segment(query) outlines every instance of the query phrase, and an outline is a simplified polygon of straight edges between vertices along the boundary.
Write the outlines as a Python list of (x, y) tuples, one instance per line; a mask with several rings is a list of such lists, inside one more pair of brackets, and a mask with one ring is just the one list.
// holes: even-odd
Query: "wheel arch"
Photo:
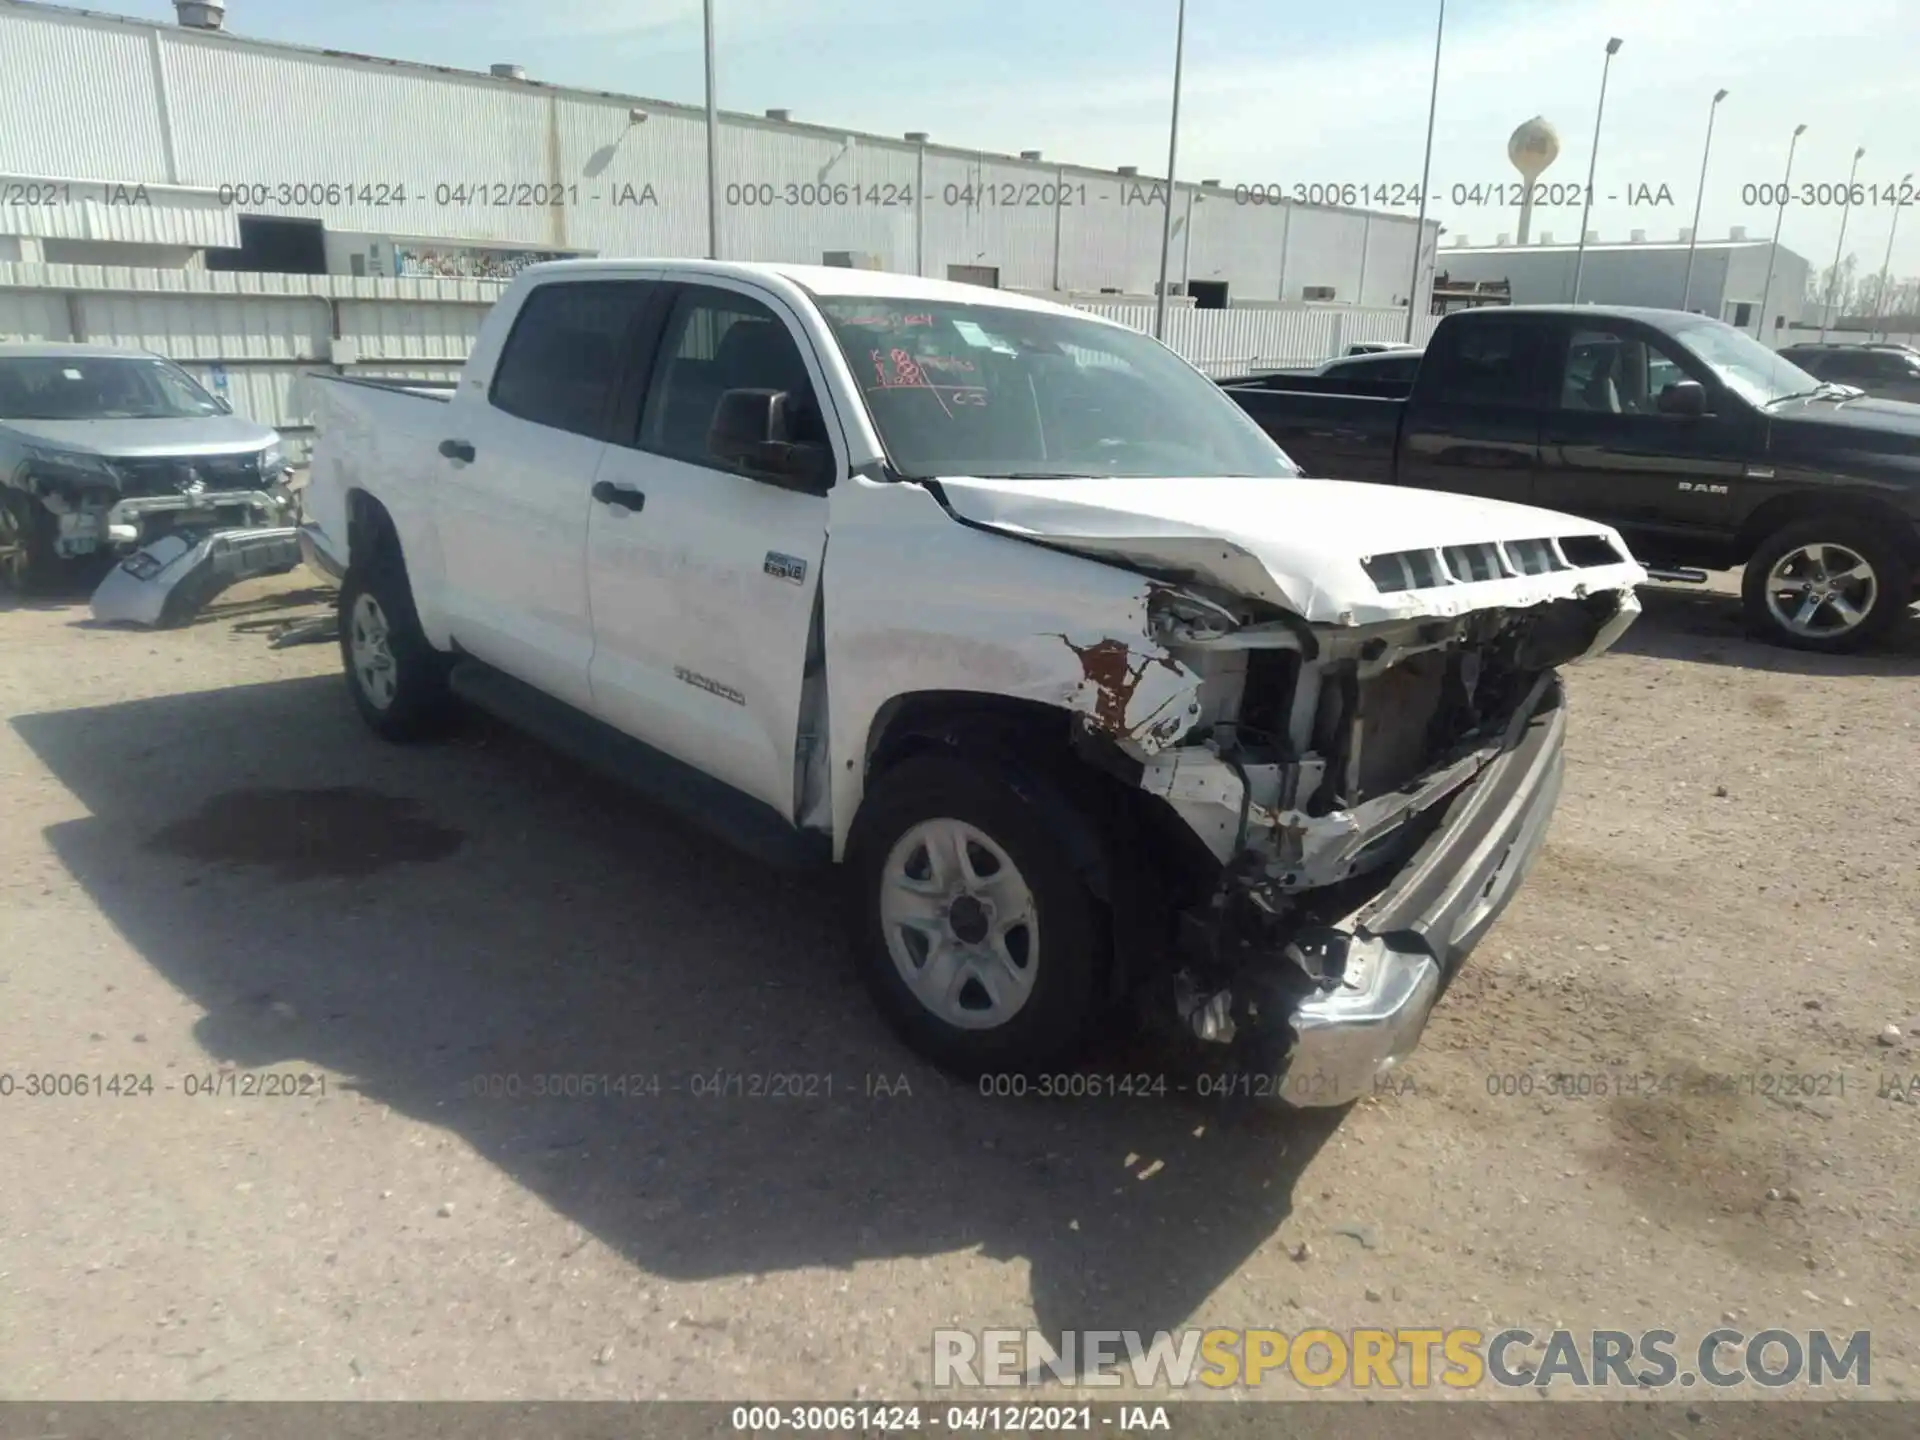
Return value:
[(421, 627), (436, 649), (451, 649), (452, 637), (441, 608), (436, 561), (431, 537), (415, 533), (418, 549), (425, 552), (425, 565), (411, 563), (421, 557), (410, 551), (400, 520), (382, 499), (362, 486), (349, 487), (344, 497), (346, 565), (366, 567), (389, 559), (398, 567)]
[(1097, 898), (1107, 902), (1112, 892), (1112, 859), (1076, 786), (1065, 780), (1065, 766), (1073, 760), (1069, 744), (1076, 712), (1043, 702), (985, 692), (923, 691), (900, 694), (884, 702), (872, 719), (862, 760), (862, 800), (884, 773), (908, 758), (928, 753), (965, 754), (991, 758), (1004, 765), (1063, 846), (1064, 851)]
[(389, 551), (405, 570), (405, 556), (397, 525), (387, 507), (369, 491), (360, 487), (353, 487), (345, 495), (347, 557), (349, 564), (371, 564)]
[(874, 716), (863, 756), (862, 800), (892, 765), (921, 754), (962, 754), (993, 759), (1015, 777), (1016, 788), (1030, 799), (1093, 895), (1111, 915), (1113, 994), (1121, 995), (1172, 955), (1177, 912), (1206, 896), (1218, 884), (1219, 862), (1169, 804), (1141, 789), (1081, 712), (1037, 701), (983, 692), (926, 691), (901, 694), (884, 703)]
[(1911, 519), (1894, 506), (1878, 497), (1851, 492), (1801, 492), (1778, 496), (1761, 505), (1743, 520), (1735, 538), (1732, 559), (1737, 564), (1746, 564), (1769, 537), (1785, 526), (1803, 521), (1837, 517), (1886, 529), (1910, 564), (1920, 568), (1920, 535)]

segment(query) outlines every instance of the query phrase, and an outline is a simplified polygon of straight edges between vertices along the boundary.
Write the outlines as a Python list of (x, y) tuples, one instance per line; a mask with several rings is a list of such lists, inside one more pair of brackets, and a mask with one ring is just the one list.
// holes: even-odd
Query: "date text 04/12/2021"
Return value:
[[(1610, 187), (1606, 193), (1575, 182), (1484, 181), (1431, 187), (1424, 193), (1427, 204), (1463, 207), (1517, 207), (1530, 200), (1535, 207), (1579, 206), (1594, 198), (1635, 207), (1662, 207), (1677, 204), (1674, 190), (1667, 183), (1636, 181)], [(1339, 207), (1405, 208), (1420, 205), (1423, 193), (1418, 183), (1332, 182), (1240, 184), (1230, 190), (1236, 205), (1268, 206), (1291, 205)]]
[(158, 1079), (153, 1073), (100, 1071), (52, 1071), (0, 1072), (0, 1100), (72, 1100), (129, 1098), (178, 1093), (189, 1098), (224, 1096), (230, 1098), (324, 1098), (327, 1093), (327, 1076), (315, 1072), (221, 1069)]

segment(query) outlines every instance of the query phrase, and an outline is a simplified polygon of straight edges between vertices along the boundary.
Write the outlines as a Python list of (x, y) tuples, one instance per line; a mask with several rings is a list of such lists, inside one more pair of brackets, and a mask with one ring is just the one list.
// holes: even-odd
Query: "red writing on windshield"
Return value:
[(930, 378), (925, 367), (970, 370), (975, 368), (971, 363), (941, 356), (916, 357), (906, 349), (896, 347), (884, 354), (877, 348), (870, 351), (870, 360), (875, 370), (875, 390), (915, 389), (931, 393), (947, 415), (952, 416), (956, 407), (985, 407), (989, 393), (980, 386), (944, 384)]

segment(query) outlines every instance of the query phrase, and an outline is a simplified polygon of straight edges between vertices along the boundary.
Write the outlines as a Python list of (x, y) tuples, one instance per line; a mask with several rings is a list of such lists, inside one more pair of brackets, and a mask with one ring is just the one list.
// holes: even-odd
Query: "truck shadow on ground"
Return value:
[[(315, 1064), (346, 1078), (367, 1099), (458, 1135), (489, 1163), (652, 1273), (678, 1281), (966, 1251), (1029, 1262), (1035, 1315), (973, 1316), (967, 1323), (1152, 1330), (1180, 1325), (1266, 1241), (1290, 1211), (1295, 1182), (1340, 1119), (1237, 1113), (1194, 1097), (1057, 1100), (991, 1098), (920, 1065), (882, 1028), (849, 970), (835, 902), (820, 879), (776, 877), (539, 747), (477, 719), (446, 745), (402, 749), (375, 742), (354, 720), (338, 679), (324, 676), (15, 718), (16, 731), (92, 814), (47, 830), (52, 847), (112, 923), (171, 983), (206, 1011), (195, 1036), (213, 1058), (245, 1067)], [(627, 1076), (628, 1096), (533, 1097), (541, 1076)], [(799, 1097), (757, 1097), (728, 1076), (791, 1076)], [(78, 1043), (91, 1020), (71, 1017)]]
[(1910, 614), (1864, 652), (1848, 655), (1824, 655), (1792, 650), (1765, 642), (1749, 634), (1738, 596), (1693, 587), (1648, 585), (1638, 591), (1644, 611), (1615, 647), (1620, 652), (1662, 659), (1809, 676), (1881, 675), (1920, 676), (1920, 617)]

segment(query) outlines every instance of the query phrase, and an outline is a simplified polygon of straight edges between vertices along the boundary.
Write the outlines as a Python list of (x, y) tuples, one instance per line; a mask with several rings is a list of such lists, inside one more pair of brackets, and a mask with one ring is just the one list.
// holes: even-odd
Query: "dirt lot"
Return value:
[[(1920, 1385), (1920, 1081), (1910, 1034), (1920, 1023), (1920, 621), (1872, 659), (1816, 661), (1748, 644), (1725, 594), (1658, 592), (1619, 654), (1575, 672), (1568, 786), (1543, 863), (1445, 1002), (1401, 1085), (1340, 1117), (1281, 1123), (1190, 1100), (989, 1100), (928, 1072), (886, 1034), (850, 977), (827, 896), (775, 879), (522, 739), (477, 721), (437, 748), (383, 747), (351, 715), (330, 647), (269, 648), (271, 630), (325, 599), (291, 576), (238, 591), (188, 632), (152, 635), (91, 629), (82, 603), (0, 611), (0, 1067), (16, 1087), (0, 1104), (0, 1388), (9, 1398), (911, 1398), (925, 1392), (935, 1327), (1479, 1325), (1872, 1329), (1875, 1391), (1911, 1397)], [(32, 1073), (152, 1076), (153, 1092), (28, 1099)], [(486, 1094), (548, 1075), (635, 1075), (624, 1098)], [(810, 1076), (811, 1099), (695, 1094), (724, 1072)], [(263, 1073), (320, 1077), (292, 1095), (239, 1092)]]

